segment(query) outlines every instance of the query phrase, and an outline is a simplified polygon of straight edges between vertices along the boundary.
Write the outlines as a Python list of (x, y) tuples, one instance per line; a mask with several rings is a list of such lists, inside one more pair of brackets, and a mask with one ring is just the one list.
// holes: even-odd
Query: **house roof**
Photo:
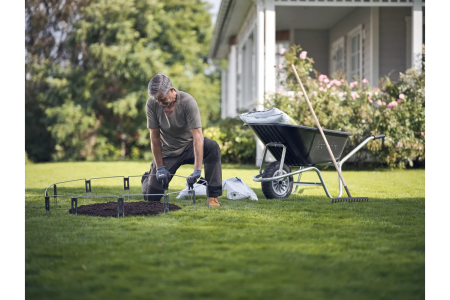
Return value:
[(225, 58), (229, 50), (228, 42), (232, 37), (237, 35), (241, 26), (244, 21), (246, 16), (254, 1), (250, 0), (222, 0), (219, 11), (210, 45), (209, 56), (214, 59), (221, 59)]
[[(358, 7), (369, 7), (373, 6), (386, 7), (411, 7), (413, 4), (412, 0), (399, 2), (396, 0), (387, 0), (382, 2), (375, 0), (369, 0), (362, 2), (344, 2), (339, 0), (300, 2), (295, 0), (289, 1), (275, 0), (277, 4), (276, 7), (276, 14), (284, 17), (276, 19), (276, 26), (277, 30), (292, 29), (292, 24), (296, 24), (295, 28), (308, 29), (328, 29), (348, 14), (354, 9)], [(255, 3), (255, 0), (222, 0), (220, 6), (213, 34), (211, 40), (209, 52), (209, 57), (215, 59), (226, 59), (228, 55), (230, 47), (230, 40), (236, 37), (244, 22), (249, 11)], [(422, 5), (425, 5), (424, 0)]]
[(211, 40), (209, 54), (210, 57), (214, 58), (215, 54), (217, 51), (217, 47), (218, 37), (220, 34), (222, 30), (223, 24), (229, 9), (231, 2), (231, 0), (222, 0), (220, 6), (218, 14), (215, 25), (214, 31)]
[[(226, 59), (230, 48), (229, 41), (238, 35), (240, 29), (244, 22), (249, 11), (254, 3), (252, 0), (222, 0), (219, 11), (210, 45), (209, 56), (214, 59)], [(290, 6), (280, 6), (276, 7), (277, 16), (282, 14), (283, 18), (276, 18), (276, 26), (278, 30), (290, 29), (294, 23), (300, 28), (305, 29), (327, 29), (355, 8), (353, 7), (312, 7)], [(316, 18), (319, 14), (322, 18)]]

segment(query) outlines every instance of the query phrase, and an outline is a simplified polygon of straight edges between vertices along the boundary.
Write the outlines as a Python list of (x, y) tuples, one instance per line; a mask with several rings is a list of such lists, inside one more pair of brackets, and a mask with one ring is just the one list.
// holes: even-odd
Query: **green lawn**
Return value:
[[(148, 217), (105, 218), (81, 216), (76, 217), (69, 214), (70, 202), (68, 198), (60, 198), (56, 208), (51, 198), (51, 215), (45, 216), (44, 191), (51, 183), (64, 180), (105, 176), (141, 174), (150, 167), (148, 162), (97, 162), (93, 163), (63, 163), (26, 165), (25, 216), (26, 227), (25, 250), (26, 295), (28, 299), (212, 299), (425, 299), (425, 170), (393, 171), (388, 170), (366, 171), (348, 171), (343, 173), (352, 195), (370, 197), (369, 203), (332, 203), (320, 187), (302, 189), (285, 200), (265, 200), (259, 184), (253, 182), (251, 177), (258, 172), (255, 166), (224, 166), (223, 179), (238, 176), (254, 189), (260, 199), (235, 201), (219, 198), (222, 207), (209, 209), (204, 206), (205, 197), (201, 197), (196, 211), (185, 201), (171, 197), (171, 202), (183, 207), (179, 211)], [(93, 181), (93, 193), (121, 195), (123, 186), (121, 178)], [(84, 193), (84, 182), (58, 186), (58, 194)], [(323, 176), (333, 194), (337, 195), (337, 172), (325, 171)], [(132, 192), (140, 193), (140, 178), (130, 179)], [(182, 179), (175, 179), (171, 185), (171, 191), (181, 190), (184, 186)], [(191, 172), (192, 166), (183, 166), (177, 173), (188, 176)], [(316, 181), (315, 173), (302, 175), (304, 181)]]

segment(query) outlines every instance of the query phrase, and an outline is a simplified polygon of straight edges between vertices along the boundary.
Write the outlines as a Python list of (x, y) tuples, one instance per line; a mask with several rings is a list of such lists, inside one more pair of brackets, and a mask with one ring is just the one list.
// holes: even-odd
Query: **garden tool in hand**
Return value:
[(164, 190), (167, 190), (168, 188), (169, 179), (170, 175), (169, 171), (166, 170), (165, 166), (161, 166), (163, 167), (157, 168), (156, 177), (156, 179), (162, 183), (162, 186)]
[(195, 169), (194, 168), (194, 172), (191, 175), (186, 178), (186, 182), (187, 182), (189, 188), (193, 189), (193, 185), (197, 182), (200, 177), (201, 173), (201, 170)]

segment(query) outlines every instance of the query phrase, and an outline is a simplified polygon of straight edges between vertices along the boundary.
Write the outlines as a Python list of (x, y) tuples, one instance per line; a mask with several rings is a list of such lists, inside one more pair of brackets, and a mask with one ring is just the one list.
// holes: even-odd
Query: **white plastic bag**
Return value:
[(232, 200), (237, 200), (249, 198), (251, 200), (258, 200), (257, 196), (251, 188), (239, 177), (232, 177), (234, 178), (229, 178), (224, 180), (222, 183), (222, 190), (227, 190), (227, 199)]
[[(206, 190), (206, 186), (202, 184), (198, 184), (196, 182), (193, 186), (195, 193), (196, 196), (205, 195), (205, 196), (207, 195)], [(179, 194), (176, 198), (177, 199), (187, 199), (185, 198), (189, 195), (188, 192), (188, 187), (186, 183), (186, 186)]]
[(239, 117), (243, 122), (248, 123), (257, 124), (278, 123), (285, 124), (298, 125), (297, 122), (285, 113), (276, 108), (271, 109), (262, 111), (257, 111), (240, 114)]
[[(227, 190), (227, 199), (232, 200), (237, 200), (250, 198), (248, 199), (252, 200), (258, 200), (257, 196), (251, 188), (239, 177), (234, 177), (226, 179), (222, 182), (222, 190)], [(206, 190), (206, 186), (202, 184), (198, 184), (194, 184), (195, 195), (198, 196), (207, 195)], [(186, 186), (179, 194), (175, 199), (185, 199), (188, 195), (188, 186)]]

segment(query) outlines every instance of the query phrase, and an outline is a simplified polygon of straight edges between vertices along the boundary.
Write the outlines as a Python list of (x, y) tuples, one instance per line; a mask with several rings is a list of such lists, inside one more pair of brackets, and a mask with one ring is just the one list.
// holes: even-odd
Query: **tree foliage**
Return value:
[(51, 105), (52, 95), (49, 91), (50, 87), (47, 81), (53, 74), (53, 66), (59, 65), (66, 59), (67, 49), (64, 45), (64, 41), (72, 29), (71, 24), (80, 18), (80, 9), (88, 4), (89, 0), (66, 0), (63, 4), (57, 0), (42, 1), (38, 0), (26, 0), (25, 5), (26, 28), (25, 35), (25, 47), (26, 51), (25, 62), (25, 71), (26, 75), (25, 86), (26, 91), (25, 95), (25, 137), (26, 151), (33, 161), (50, 161), (55, 146), (55, 142), (47, 128), (50, 124), (45, 114), (45, 108)]
[[(206, 59), (211, 33), (211, 18), (207, 10), (208, 5), (200, 0), (181, 1), (127, 0), (118, 1), (93, 0), (89, 1), (46, 1), (51, 4), (52, 10), (41, 10), (46, 7), (39, 1), (27, 1), (27, 49), (27, 92), (28, 100), (26, 108), (36, 128), (30, 128), (27, 135), (27, 151), (33, 161), (57, 160), (101, 159), (125, 157), (140, 158), (150, 150), (149, 136), (146, 126), (145, 104), (147, 99), (147, 84), (151, 77), (160, 72), (169, 76), (174, 86), (193, 95), (198, 102), (204, 125), (219, 112), (219, 78), (217, 72), (207, 73), (209, 66)], [(36, 142), (33, 130), (42, 132), (41, 145)], [(48, 157), (39, 157), (34, 147), (46, 153)], [(35, 23), (41, 24), (40, 30), (35, 28)], [(40, 114), (38, 120), (31, 117)]]

